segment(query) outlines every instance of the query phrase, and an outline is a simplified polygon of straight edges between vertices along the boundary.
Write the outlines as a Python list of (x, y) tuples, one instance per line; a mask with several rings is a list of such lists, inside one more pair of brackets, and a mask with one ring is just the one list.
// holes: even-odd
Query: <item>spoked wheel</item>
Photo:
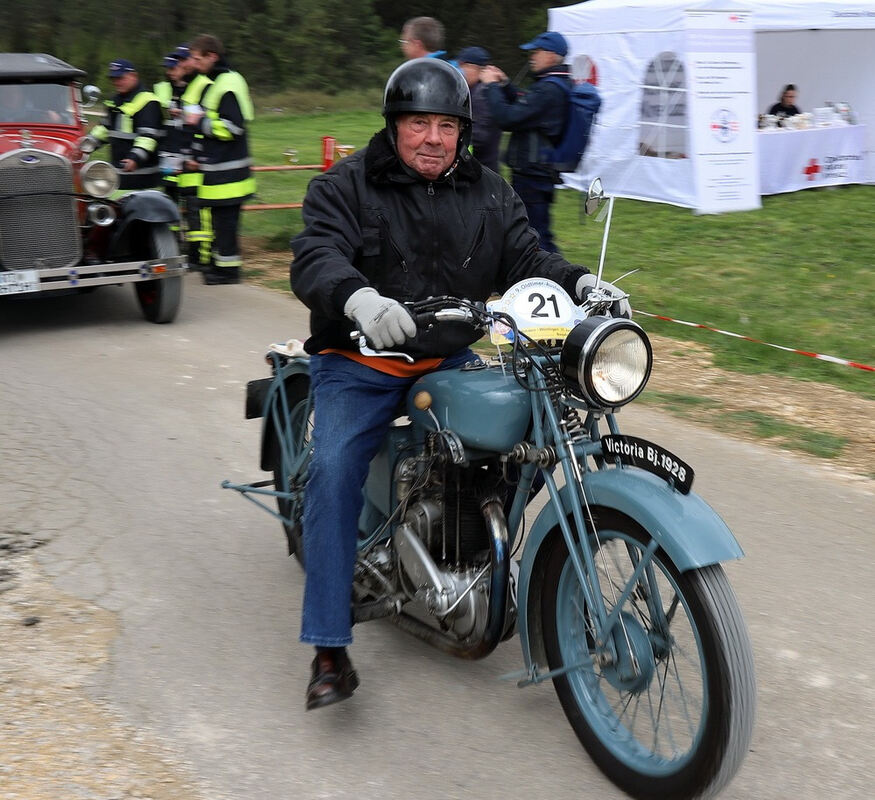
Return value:
[(287, 497), (277, 497), (278, 511), (285, 519), (282, 524), (288, 540), (289, 554), (294, 556), (305, 567), (302, 534), (303, 501), (312, 444), (313, 415), (307, 383), (287, 387), (288, 414), (284, 422), (281, 417), (279, 396), (273, 406), (277, 409), (274, 420), (274, 436), (269, 445), (268, 463), (272, 464), (275, 491), (288, 493)]
[[(662, 550), (656, 550), (621, 608), (619, 620), (604, 647), (598, 646), (595, 624), (561, 533), (546, 563), (542, 599), (545, 646), (550, 670), (573, 667), (553, 680), (564, 711), (581, 742), (600, 769), (620, 787), (635, 798), (691, 798), (715, 794), (733, 777), (746, 753), (752, 733), (755, 702), (755, 683), (751, 645), (737, 602), (720, 565), (680, 573)], [(595, 558), (601, 590), (608, 616), (620, 600), (652, 539), (635, 522), (619, 514), (602, 514), (598, 520), (599, 536)]]
[[(138, 301), (144, 316), (148, 321), (156, 323), (168, 323), (174, 320), (180, 307), (182, 294), (182, 275), (167, 278), (142, 281), (134, 284)], [(149, 258), (167, 258), (179, 255), (178, 239), (168, 225), (151, 225), (148, 232)]]

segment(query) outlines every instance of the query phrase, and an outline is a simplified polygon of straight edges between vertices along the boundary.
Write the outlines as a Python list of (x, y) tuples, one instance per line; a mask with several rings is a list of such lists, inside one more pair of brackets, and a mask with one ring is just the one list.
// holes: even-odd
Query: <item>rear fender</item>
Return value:
[(281, 390), (284, 386), (286, 402), (290, 405), (297, 400), (305, 397), (309, 390), (310, 386), (309, 363), (308, 359), (298, 358), (291, 360), (284, 365), (271, 383), (269, 389), (264, 395), (264, 402), (259, 416), (263, 417), (260, 463), (262, 470), (269, 471), (273, 470), (273, 464), (269, 463), (269, 454), (272, 440), (276, 434), (276, 426), (272, 410), (275, 403), (282, 403)]
[[(663, 480), (641, 470), (627, 468), (587, 472), (585, 479), (586, 497), (591, 506), (617, 511), (630, 518), (650, 534), (681, 572), (743, 557), (743, 551), (725, 522), (701, 497), (694, 493), (683, 495), (668, 486)], [(556, 507), (549, 502), (538, 515), (526, 540), (521, 560), (518, 594), (518, 621), (521, 643), (527, 668), (536, 663), (543, 668), (546, 663), (541, 641), (541, 612), (539, 600), (543, 573), (544, 555), (551, 545), (551, 533), (558, 528), (559, 519)], [(563, 509), (570, 509), (569, 486), (560, 488)]]

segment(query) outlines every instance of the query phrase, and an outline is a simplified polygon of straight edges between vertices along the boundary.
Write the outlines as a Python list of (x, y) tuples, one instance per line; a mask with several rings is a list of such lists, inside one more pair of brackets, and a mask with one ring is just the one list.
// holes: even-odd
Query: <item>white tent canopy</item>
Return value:
[[(830, 102), (849, 102), (858, 122), (866, 125), (866, 180), (875, 183), (875, 0), (660, 0), (592, 0), (549, 10), (549, 29), (561, 32), (569, 42), (569, 60), (575, 77), (587, 78), (594, 72), (603, 103), (586, 155), (577, 173), (565, 176), (567, 183), (582, 189), (593, 175), (602, 175), (607, 189), (618, 195), (695, 206), (693, 164), (690, 158), (686, 95), (685, 17), (689, 10), (750, 12), (754, 32), (756, 108), (762, 113), (777, 100), (783, 85), (793, 82), (799, 88), (797, 104), (806, 112)], [(755, 118), (742, 122), (755, 127)]]

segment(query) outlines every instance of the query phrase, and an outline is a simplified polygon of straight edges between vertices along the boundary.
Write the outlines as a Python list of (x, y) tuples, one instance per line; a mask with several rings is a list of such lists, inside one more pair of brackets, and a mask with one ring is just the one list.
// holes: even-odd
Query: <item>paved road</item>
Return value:
[[(284, 555), (284, 539), (275, 521), (235, 494), (219, 489), (220, 480), (263, 478), (257, 467), (258, 422), (242, 420), (244, 382), (268, 374), (261, 358), (266, 343), (305, 333), (304, 309), (286, 297), (251, 287), (204, 287), (189, 275), (181, 316), (172, 326), (156, 326), (140, 321), (130, 288), (109, 288), (85, 297), (0, 305), (0, 426), (3, 432), (0, 493), (3, 525), (52, 536), (40, 559), (61, 588), (118, 613), (121, 633), (95, 691), (114, 705), (131, 724), (151, 731), (191, 765), (215, 800), (295, 798), (620, 798), (582, 753), (549, 686), (520, 690), (496, 677), (519, 667), (519, 645), (512, 639), (483, 662), (468, 664), (440, 655), (381, 621), (357, 628), (353, 653), (363, 684), (352, 701), (311, 714), (302, 709), (311, 651), (296, 641), (302, 585), (300, 569)], [(875, 498), (872, 483), (849, 481), (793, 457), (694, 428), (649, 411), (628, 409), (627, 430), (660, 439), (698, 468), (697, 487), (733, 527), (748, 557), (727, 567), (752, 630), (759, 681), (759, 713), (753, 749), (724, 798), (869, 800), (875, 753), (875, 649), (872, 626)]]

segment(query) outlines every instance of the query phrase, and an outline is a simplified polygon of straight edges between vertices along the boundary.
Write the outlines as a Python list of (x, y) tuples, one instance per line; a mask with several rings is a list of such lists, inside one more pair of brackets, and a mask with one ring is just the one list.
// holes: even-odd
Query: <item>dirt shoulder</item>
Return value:
[(93, 673), (108, 661), (111, 643), (119, 631), (115, 614), (60, 592), (38, 567), (33, 551), (40, 543), (24, 532), (0, 529), (0, 722), (0, 799), (7, 800), (54, 800), (78, 798), (93, 800), (198, 800), (207, 797), (179, 761), (155, 738), (124, 723), (111, 708), (93, 695)]

